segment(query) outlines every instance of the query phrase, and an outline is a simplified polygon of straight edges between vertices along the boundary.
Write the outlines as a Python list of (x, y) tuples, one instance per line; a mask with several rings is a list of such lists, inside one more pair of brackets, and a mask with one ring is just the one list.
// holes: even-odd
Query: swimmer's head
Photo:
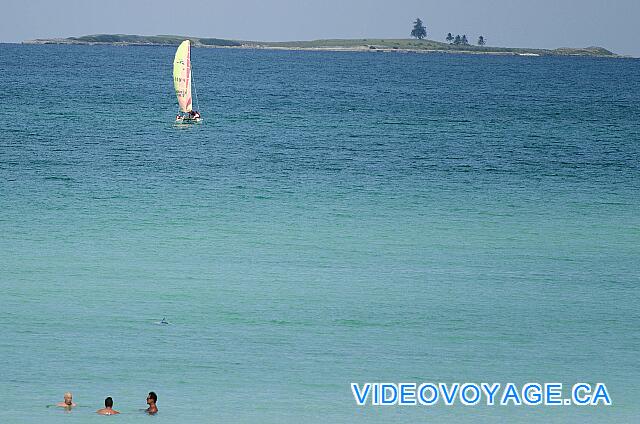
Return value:
[(71, 392), (67, 392), (65, 393), (64, 394), (64, 403), (69, 406), (71, 406), (73, 403), (73, 399), (72, 394)]
[(111, 397), (107, 397), (105, 400), (105, 407), (108, 408), (112, 408), (113, 404), (113, 401)]
[(152, 391), (153, 392), (149, 392), (147, 399), (147, 404), (155, 404), (157, 401), (157, 397), (156, 393)]

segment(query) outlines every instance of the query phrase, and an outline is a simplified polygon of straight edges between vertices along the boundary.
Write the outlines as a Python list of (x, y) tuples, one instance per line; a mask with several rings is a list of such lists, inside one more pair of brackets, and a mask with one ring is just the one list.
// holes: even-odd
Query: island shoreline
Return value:
[(304, 41), (274, 42), (249, 41), (222, 39), (179, 36), (159, 36), (117, 35), (102, 34), (78, 37), (25, 40), (22, 44), (104, 45), (123, 46), (174, 46), (186, 39), (192, 40), (192, 47), (272, 50), (297, 51), (365, 52), (428, 53), (536, 57), (543, 56), (566, 57), (584, 57), (629, 58), (629, 56), (619, 55), (600, 47), (547, 49), (474, 46), (469, 45), (460, 46), (429, 40), (395, 39), (335, 39)]

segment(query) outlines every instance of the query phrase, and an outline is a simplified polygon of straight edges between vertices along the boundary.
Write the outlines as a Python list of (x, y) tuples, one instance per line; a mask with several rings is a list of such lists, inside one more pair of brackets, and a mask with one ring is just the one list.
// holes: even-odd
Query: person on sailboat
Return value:
[(196, 120), (200, 118), (200, 113), (197, 111), (191, 110), (190, 112), (189, 110), (187, 117), (192, 120)]

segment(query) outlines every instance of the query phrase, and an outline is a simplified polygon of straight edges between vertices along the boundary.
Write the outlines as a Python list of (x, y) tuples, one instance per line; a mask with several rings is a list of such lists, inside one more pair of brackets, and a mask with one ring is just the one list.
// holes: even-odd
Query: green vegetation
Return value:
[(198, 40), (200, 44), (207, 46), (236, 47), (243, 45), (239, 42), (234, 40), (230, 40), (213, 38), (200, 38), (196, 40)]
[(303, 49), (368, 50), (388, 50), (432, 52), (475, 53), (500, 54), (518, 54), (559, 55), (604, 56), (616, 56), (615, 54), (601, 47), (575, 48), (565, 48), (552, 50), (546, 49), (515, 48), (460, 45), (449, 44), (432, 40), (424, 39), (420, 40), (414, 39), (325, 39), (309, 41), (271, 42), (245, 41), (239, 42), (246, 47), (264, 48)]
[(479, 37), (477, 42), (478, 46), (483, 46), (487, 43), (486, 42), (483, 36), (482, 35), (480, 36)]
[(453, 40), (453, 44), (425, 39), (330, 39), (307, 41), (270, 42), (234, 40), (211, 38), (190, 37), (171, 35), (146, 36), (115, 34), (100, 34), (78, 37), (74, 37), (59, 39), (47, 39), (33, 40), (25, 43), (46, 44), (50, 43), (61, 44), (103, 44), (126, 45), (177, 45), (186, 39), (190, 39), (194, 47), (270, 48), (283, 49), (349, 50), (360, 51), (402, 51), (464, 53), (477, 54), (534, 55), (572, 55), (613, 57), (618, 56), (602, 47), (543, 49), (489, 47), (482, 45), (474, 46), (463, 43), (467, 36), (456, 36)]
[(411, 36), (420, 40), (421, 40), (426, 37), (427, 33), (422, 21), (420, 18), (416, 18), (416, 21), (414, 21), (414, 26), (412, 31), (411, 32)]
[(73, 43), (86, 43), (90, 44), (94, 43), (98, 44), (102, 43), (115, 44), (152, 45), (177, 45), (186, 39), (190, 39), (193, 45), (229, 47), (238, 47), (242, 45), (239, 41), (232, 40), (209, 38), (190, 37), (169, 35), (145, 36), (118, 34), (99, 34), (97, 35), (90, 35), (79, 37), (70, 37), (66, 39)]
[[(459, 45), (465, 46), (469, 46), (468, 40), (465, 33), (465, 35), (462, 36), (458, 35), (457, 34), (455, 38), (451, 38), (453, 39), (453, 44), (457, 46), (461, 46)], [(449, 37), (451, 34), (450, 32), (447, 37), (448, 42), (449, 41)]]

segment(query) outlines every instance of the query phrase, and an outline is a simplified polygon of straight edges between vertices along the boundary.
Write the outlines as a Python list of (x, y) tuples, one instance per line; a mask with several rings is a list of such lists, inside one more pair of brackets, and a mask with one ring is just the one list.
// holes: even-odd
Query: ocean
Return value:
[[(0, 85), (2, 93), (0, 157), (0, 423), (86, 423), (104, 420), (94, 413), (112, 395), (119, 423), (142, 422), (147, 392), (158, 393), (157, 423), (219, 423), (600, 422), (635, 423), (640, 413), (640, 67), (637, 59), (214, 49), (192, 49), (193, 76), (202, 125), (174, 125), (177, 108), (171, 77), (174, 48), (1, 44)], [(369, 382), (420, 383), (544, 382), (607, 384), (612, 406), (444, 406), (357, 406), (349, 384)], [(71, 390), (79, 407), (67, 414), (52, 406)]]

